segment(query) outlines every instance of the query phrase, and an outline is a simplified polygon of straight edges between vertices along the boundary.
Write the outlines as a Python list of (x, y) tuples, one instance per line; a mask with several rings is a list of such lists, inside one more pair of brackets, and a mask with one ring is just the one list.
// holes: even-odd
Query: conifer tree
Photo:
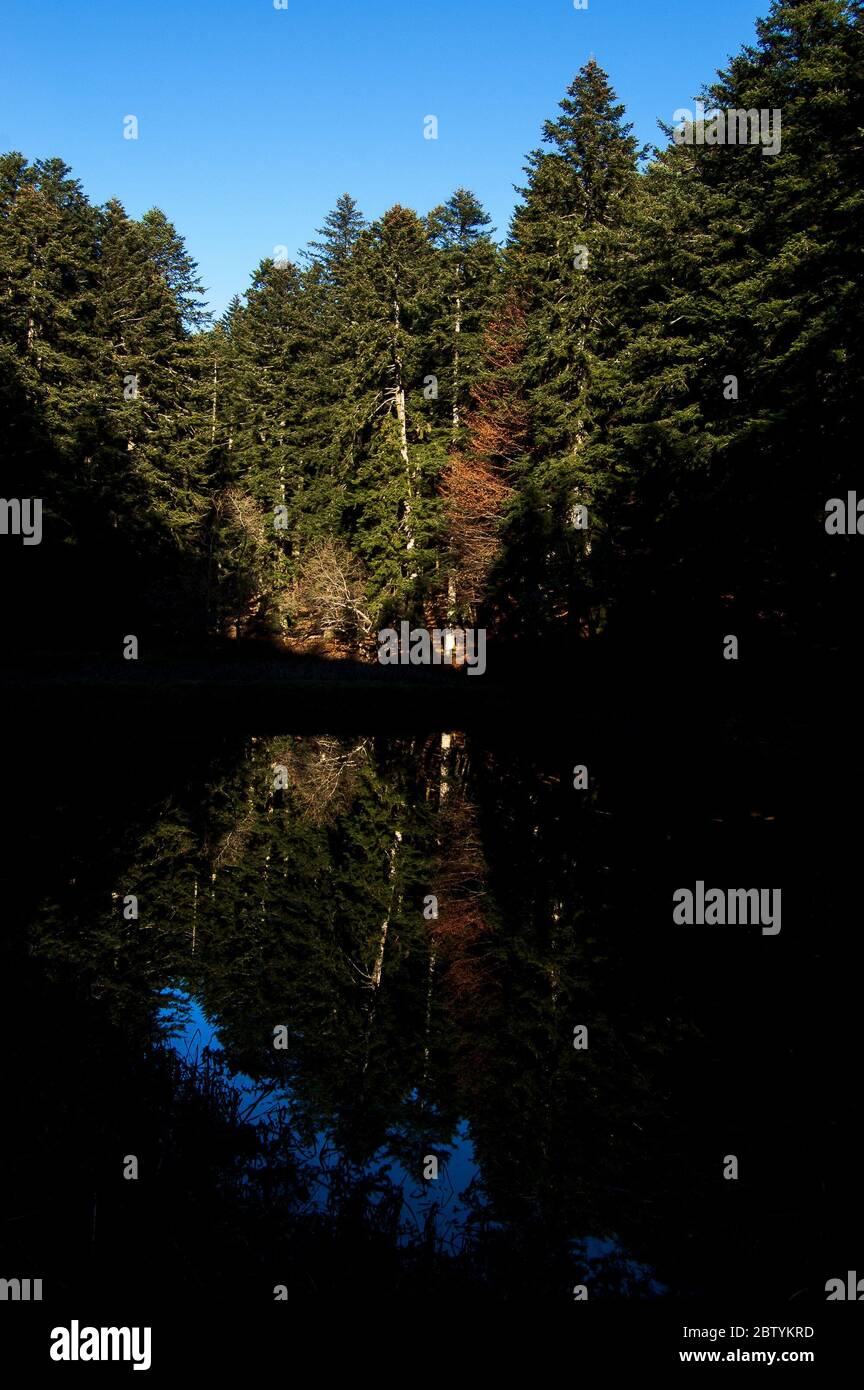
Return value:
[[(422, 616), (426, 622), (480, 615), (509, 635), (656, 635), (659, 626), (715, 649), (719, 632), (801, 638), (830, 649), (843, 645), (851, 620), (852, 544), (825, 533), (826, 503), (855, 489), (850, 463), (861, 433), (862, 315), (859, 279), (864, 62), (860, 0), (774, 0), (768, 18), (702, 95), (706, 118), (674, 132), (646, 166), (606, 75), (593, 59), (579, 71), (533, 153), (502, 256), (477, 197), (462, 187), (424, 219), (398, 204), (369, 227), (350, 194), (342, 194), (298, 264), (262, 261), (246, 294), (211, 328), (195, 263), (178, 232), (158, 207), (133, 220), (116, 199), (96, 209), (62, 160), (0, 156), (0, 438), (8, 496), (43, 499), (44, 549), (3, 548), (24, 597), (10, 620), (36, 639), (50, 609), (54, 631), (115, 641), (121, 623), (150, 633), (288, 631), (304, 582), (330, 612), (329, 577), (342, 587), (354, 627)], [(760, 125), (761, 112), (775, 125), (773, 149)]]
[(441, 402), (424, 393), (424, 378), (435, 374), (433, 342), (446, 308), (441, 276), (428, 231), (416, 214), (397, 205), (361, 235), (347, 270), (343, 296), (351, 349), (351, 366), (341, 409), (340, 440), (348, 536), (369, 570), (373, 608), (381, 615), (409, 617), (434, 585), (435, 551), (441, 529), (441, 510), (435, 484), (444, 461), (443, 449), (435, 437), (435, 427), (442, 417)]
[(315, 325), (304, 277), (292, 263), (266, 260), (258, 267), (244, 305), (231, 312), (228, 334), (230, 360), (228, 404), (231, 444), (220, 500), (220, 517), (226, 530), (221, 542), (224, 581), (230, 568), (235, 576), (234, 623), (253, 620), (281, 629), (287, 593), (303, 530), (306, 488), (311, 465), (307, 455), (311, 386), (308, 366), (317, 346)]
[(352, 326), (348, 287), (353, 255), (366, 221), (355, 200), (347, 193), (342, 194), (302, 257), (305, 263), (304, 278), (317, 341), (310, 362), (310, 377), (313, 384), (308, 396), (307, 477), (304, 532), (308, 542), (313, 543), (347, 535), (348, 490), (344, 462), (352, 447), (354, 425), (352, 412), (345, 407), (353, 388), (355, 331)]
[(445, 331), (439, 348), (445, 369), (437, 374), (439, 393), (450, 406), (451, 435), (454, 443), (460, 443), (464, 435), (463, 419), (482, 360), (484, 327), (498, 287), (499, 254), (488, 230), (491, 219), (471, 192), (460, 187), (447, 202), (429, 213), (428, 222), (432, 243), (440, 251), (442, 276), (449, 312), (444, 323)]
[[(838, 645), (848, 616), (843, 597), (850, 578), (848, 548), (824, 546), (825, 499), (844, 493), (858, 420), (861, 326), (853, 273), (858, 195), (849, 191), (861, 153), (861, 30), (852, 8), (837, 0), (780, 1), (757, 27), (758, 48), (746, 47), (702, 96), (707, 119), (686, 144), (683, 131), (647, 170), (632, 227), (635, 248), (615, 310), (626, 331), (624, 345), (594, 394), (603, 426), (589, 444), (589, 462), (615, 480), (608, 511), (607, 542), (595, 556), (596, 580), (617, 614), (613, 626), (627, 636), (661, 623), (709, 649), (723, 632), (751, 633), (757, 652), (766, 640), (808, 631), (811, 642)], [(781, 113), (779, 150), (765, 154), (760, 144), (715, 143), (716, 111)]]
[(520, 498), (512, 516), (508, 545), (513, 562), (510, 589), (520, 593), (524, 622), (536, 631), (559, 619), (581, 625), (586, 607), (584, 565), (590, 546), (591, 512), (600, 483), (586, 466), (585, 447), (592, 429), (590, 390), (599, 362), (614, 351), (615, 326), (604, 308), (611, 283), (619, 274), (624, 228), (638, 189), (638, 149), (604, 72), (593, 59), (576, 76), (560, 105), (562, 115), (544, 125), (544, 146), (527, 157), (528, 181), (513, 218), (507, 254), (508, 280), (526, 316), (524, 379), (532, 420), (532, 452), (520, 478)]
[(344, 283), (345, 271), (360, 234), (366, 225), (366, 221), (355, 200), (346, 192), (339, 197), (334, 208), (325, 217), (323, 226), (317, 232), (318, 239), (313, 239), (304, 255), (304, 260), (317, 270), (321, 279), (330, 287), (337, 287)]

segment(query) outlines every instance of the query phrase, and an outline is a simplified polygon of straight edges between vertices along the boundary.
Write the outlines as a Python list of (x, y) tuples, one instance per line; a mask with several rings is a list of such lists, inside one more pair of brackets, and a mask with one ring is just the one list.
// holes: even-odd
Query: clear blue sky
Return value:
[[(524, 160), (578, 68), (593, 54), (609, 75), (641, 142), (657, 140), (657, 117), (669, 120), (753, 33), (754, 18), (767, 12), (769, 0), (725, 0), (717, 5), (666, 0), (589, 0), (588, 10), (575, 11), (571, 0), (288, 0), (287, 10), (274, 10), (273, 0), (4, 0), (0, 25), (0, 150), (18, 149), (31, 159), (56, 155), (70, 165), (94, 203), (118, 196), (132, 216), (159, 205), (176, 225), (201, 268), (212, 309), (220, 313), (233, 293), (246, 290), (253, 267), (280, 244), (295, 256), (342, 192), (349, 191), (372, 218), (397, 201), (424, 213), (462, 184), (476, 193), (505, 234)], [(123, 117), (138, 116), (139, 140), (123, 139)], [(439, 139), (423, 139), (423, 118), (438, 116)]]

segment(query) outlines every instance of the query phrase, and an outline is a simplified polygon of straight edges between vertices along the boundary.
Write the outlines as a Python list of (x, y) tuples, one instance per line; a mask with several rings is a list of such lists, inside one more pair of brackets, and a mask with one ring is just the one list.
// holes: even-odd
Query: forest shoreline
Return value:
[(657, 650), (652, 646), (561, 652), (538, 647), (529, 660), (525, 651), (491, 647), (489, 668), (479, 680), (451, 667), (388, 667), (376, 663), (288, 654), (251, 645), (251, 650), (189, 649), (163, 651), (133, 663), (103, 653), (75, 654), (34, 653), (0, 673), (0, 694), (9, 713), (18, 721), (123, 720), (147, 716), (294, 730), (477, 729), (490, 723), (512, 727), (513, 720), (538, 720), (559, 727), (572, 723), (575, 738), (583, 726), (655, 727), (677, 741), (710, 719), (758, 725), (764, 720), (802, 719), (812, 732), (830, 707), (833, 721), (855, 683), (849, 680), (848, 662), (838, 655), (815, 673), (782, 648), (743, 665), (691, 650)]

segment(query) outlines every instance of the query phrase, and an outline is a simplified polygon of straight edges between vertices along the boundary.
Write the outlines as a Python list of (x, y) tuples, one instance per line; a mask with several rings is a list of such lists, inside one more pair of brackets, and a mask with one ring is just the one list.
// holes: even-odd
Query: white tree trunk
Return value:
[[(394, 396), (399, 432), (399, 449), (405, 470), (406, 486), (403, 520), (406, 533), (406, 551), (410, 554), (415, 548), (415, 537), (413, 529), (413, 508), (414, 482), (408, 447), (406, 401), (401, 358), (399, 354), (400, 310), (398, 299), (394, 299), (394, 341), (393, 346)], [(416, 578), (416, 571), (412, 571), (408, 577), (412, 580)]]
[(443, 805), (449, 792), (449, 763), (452, 744), (452, 734), (448, 732), (442, 732), (440, 741), (441, 755), (439, 782), (439, 805)]
[(452, 416), (452, 430), (455, 439), (460, 425), (459, 400), (460, 380), (460, 354), (459, 349), (461, 329), (461, 299), (457, 297), (456, 302), (456, 312), (454, 330), (455, 335), (454, 358), (454, 382)]
[(370, 977), (373, 988), (377, 990), (380, 987), (387, 936), (394, 907), (395, 879), (398, 851), (402, 838), (402, 833), (398, 828), (394, 834), (394, 841), (390, 851), (389, 866), (390, 897), (386, 916), (382, 922), (377, 952), (374, 965)]
[(424, 1064), (422, 1082), (424, 1087), (428, 1078), (430, 1051), (431, 1019), (434, 974), (436, 963), (436, 954), (433, 944), (430, 948), (427, 987), (425, 1029)]

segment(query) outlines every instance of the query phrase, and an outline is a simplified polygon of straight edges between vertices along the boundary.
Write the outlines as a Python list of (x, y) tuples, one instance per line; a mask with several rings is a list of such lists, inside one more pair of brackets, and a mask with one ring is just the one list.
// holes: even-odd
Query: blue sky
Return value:
[[(294, 257), (343, 191), (350, 191), (370, 218), (398, 201), (424, 213), (461, 185), (473, 189), (504, 235), (524, 160), (576, 71), (592, 54), (608, 72), (641, 141), (658, 139), (657, 117), (669, 120), (743, 43), (752, 42), (754, 19), (768, 9), (768, 0), (725, 0), (720, 6), (640, 0), (589, 0), (588, 10), (574, 11), (572, 0), (287, 0), (287, 10), (276, 10), (269, 0), (4, 0), (0, 49), (0, 150), (19, 149), (29, 157), (63, 157), (95, 203), (117, 195), (133, 216), (159, 205), (177, 226), (202, 272), (212, 308), (220, 313), (233, 293), (245, 291), (255, 264), (283, 244)], [(123, 118), (138, 117), (139, 140), (123, 139)], [(438, 140), (423, 139), (424, 116), (438, 117)]]

